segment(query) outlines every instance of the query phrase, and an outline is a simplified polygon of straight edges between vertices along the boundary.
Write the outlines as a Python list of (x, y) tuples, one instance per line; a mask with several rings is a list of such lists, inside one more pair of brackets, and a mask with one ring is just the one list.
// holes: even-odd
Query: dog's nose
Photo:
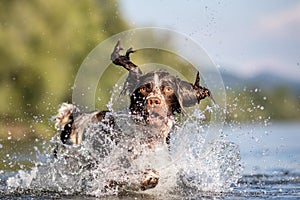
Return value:
[(159, 98), (155, 97), (151, 97), (147, 99), (147, 102), (148, 106), (153, 106), (160, 105), (161, 104), (161, 100)]

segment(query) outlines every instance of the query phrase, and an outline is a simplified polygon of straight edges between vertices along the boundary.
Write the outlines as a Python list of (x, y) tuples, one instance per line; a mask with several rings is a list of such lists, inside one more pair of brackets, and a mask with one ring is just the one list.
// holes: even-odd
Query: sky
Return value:
[(300, 82), (300, 1), (296, 0), (266, 0), (260, 1), (256, 0), (240, 1), (228, 0), (224, 1), (206, 0), (188, 0), (184, 1), (176, 0), (171, 1), (161, 0), (142, 1), (126, 0), (119, 1), (122, 16), (126, 19), (128, 23), (134, 27), (156, 27), (167, 28), (188, 35), (205, 49), (211, 58), (221, 70), (236, 74), (245, 77), (250, 77), (262, 73), (267, 72), (293, 80)]

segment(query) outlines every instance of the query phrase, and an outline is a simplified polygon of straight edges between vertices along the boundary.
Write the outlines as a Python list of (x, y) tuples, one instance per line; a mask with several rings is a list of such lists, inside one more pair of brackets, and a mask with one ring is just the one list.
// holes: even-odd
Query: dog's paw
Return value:
[(141, 188), (142, 190), (146, 190), (152, 188), (154, 188), (158, 183), (159, 178), (159, 174), (156, 170), (152, 169), (147, 169), (143, 174), (143, 176), (141, 182)]
[(62, 129), (60, 128), (65, 126), (64, 125), (68, 124), (71, 120), (71, 116), (74, 112), (78, 112), (79, 111), (77, 107), (75, 105), (66, 103), (63, 103), (58, 110), (58, 114), (55, 117), (55, 121), (56, 121), (55, 125), (56, 129)]

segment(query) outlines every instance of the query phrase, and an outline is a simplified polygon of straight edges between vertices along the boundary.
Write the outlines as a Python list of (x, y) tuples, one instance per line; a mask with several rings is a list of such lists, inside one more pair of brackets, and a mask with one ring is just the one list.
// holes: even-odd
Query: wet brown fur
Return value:
[[(161, 128), (161, 132), (157, 133), (150, 141), (146, 140), (149, 144), (150, 150), (157, 143), (165, 143), (169, 144), (170, 138), (170, 130), (174, 122), (172, 117), (177, 113), (184, 113), (184, 107), (190, 107), (195, 105), (203, 99), (207, 97), (211, 97), (210, 91), (206, 88), (200, 85), (200, 77), (198, 71), (195, 82), (193, 84), (180, 79), (171, 75), (167, 72), (160, 71), (143, 74), (139, 67), (130, 60), (130, 54), (134, 52), (130, 47), (124, 56), (119, 54), (122, 49), (118, 41), (111, 55), (112, 62), (117, 65), (124, 67), (129, 73), (127, 78), (124, 84), (122, 94), (128, 94), (130, 97), (130, 103), (129, 107), (131, 116), (141, 117), (144, 121), (146, 125), (152, 123)], [(108, 115), (109, 111), (96, 111), (89, 113), (80, 113), (75, 105), (63, 103), (58, 111), (56, 118), (56, 127), (60, 133), (60, 138), (63, 144), (76, 145), (80, 145), (84, 137), (84, 133), (89, 124), (94, 123), (101, 122), (110, 127), (114, 128), (115, 124), (114, 118)], [(159, 175), (157, 171), (153, 169), (148, 169), (143, 173), (139, 187), (143, 190), (155, 187), (159, 179)], [(110, 185), (119, 185), (113, 181), (109, 181)], [(116, 136), (112, 136), (112, 140), (116, 140)], [(120, 182), (119, 186), (123, 185)]]

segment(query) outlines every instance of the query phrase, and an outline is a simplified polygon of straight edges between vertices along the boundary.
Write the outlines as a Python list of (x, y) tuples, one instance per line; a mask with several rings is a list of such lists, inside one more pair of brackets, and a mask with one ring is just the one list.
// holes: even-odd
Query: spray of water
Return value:
[[(15, 175), (7, 179), (8, 191), (12, 193), (18, 192), (43, 193), (49, 193), (53, 192), (65, 195), (89, 195), (98, 197), (118, 194), (126, 192), (167, 195), (171, 195), (175, 190), (177, 194), (189, 192), (189, 194), (204, 192), (222, 192), (230, 190), (231, 186), (235, 185), (240, 177), (240, 158), (238, 146), (226, 141), (221, 137), (205, 145), (205, 139), (204, 134), (207, 128), (205, 124), (205, 112), (215, 112), (216, 107), (208, 107), (203, 111), (195, 108), (190, 115), (175, 126), (172, 131), (170, 148), (164, 145), (157, 146), (155, 150), (147, 151), (143, 142), (145, 132), (153, 131), (137, 124), (125, 112), (116, 112), (112, 110), (112, 114), (118, 126), (118, 131), (111, 130), (103, 124), (91, 125), (86, 132), (84, 142), (79, 146), (70, 146), (62, 144), (56, 134), (51, 141), (51, 148), (57, 148), (58, 152), (55, 158), (51, 149), (39, 154), (40, 159), (30, 171), (20, 171)], [(139, 186), (141, 175), (147, 169), (156, 169), (159, 173), (159, 183), (155, 188), (144, 191), (140, 190)], [(118, 142), (112, 139), (111, 134), (117, 134)], [(136, 153), (127, 150), (133, 147)]]
[[(115, 111), (114, 107), (120, 93), (112, 94), (112, 100), (108, 104), (111, 114), (116, 120), (117, 127), (114, 131), (102, 124), (90, 125), (86, 131), (84, 141), (78, 146), (67, 146), (61, 143), (57, 134), (51, 141), (50, 150), (38, 154), (39, 160), (35, 163), (35, 167), (29, 171), (20, 171), (6, 180), (7, 191), (13, 193), (20, 192), (39, 193), (58, 193), (64, 195), (89, 195), (98, 197), (123, 193), (145, 193), (162, 197), (168, 197), (168, 195), (195, 194), (202, 192), (222, 192), (230, 190), (231, 186), (236, 184), (240, 176), (240, 156), (238, 146), (221, 138), (224, 119), (225, 99), (224, 86), (220, 75), (214, 64), (199, 45), (186, 36), (170, 30), (155, 28), (144, 28), (124, 32), (116, 35), (98, 45), (87, 57), (79, 69), (74, 85), (72, 101), (80, 105), (87, 105), (81, 111), (91, 110), (95, 108), (95, 96), (97, 84), (106, 68), (110, 65), (111, 61), (107, 55), (107, 49), (113, 49), (113, 45), (120, 39), (125, 47), (134, 46), (135, 50), (152, 48), (168, 51), (185, 59), (194, 66), (199, 66), (196, 71), (200, 71), (204, 81), (213, 94), (215, 99), (220, 106), (215, 105), (209, 106), (202, 111), (195, 107), (184, 118), (178, 117), (176, 125), (171, 131), (170, 147), (163, 145), (157, 145), (155, 149), (148, 150), (144, 140), (145, 133), (151, 134), (152, 129), (135, 123), (128, 115), (128, 111)], [(139, 187), (141, 177), (145, 171), (154, 169), (159, 173), (159, 182), (155, 188), (141, 191)], [(159, 42), (154, 38), (148, 37), (150, 31), (155, 35), (166, 35), (170, 36), (178, 48), (163, 42)], [(133, 38), (148, 38), (140, 43)], [(205, 113), (211, 113), (211, 119), (207, 120)], [(56, 158), (52, 153), (54, 148), (58, 151)], [(118, 104), (129, 105), (124, 101), (119, 101)], [(120, 84), (117, 88), (122, 88)]]

